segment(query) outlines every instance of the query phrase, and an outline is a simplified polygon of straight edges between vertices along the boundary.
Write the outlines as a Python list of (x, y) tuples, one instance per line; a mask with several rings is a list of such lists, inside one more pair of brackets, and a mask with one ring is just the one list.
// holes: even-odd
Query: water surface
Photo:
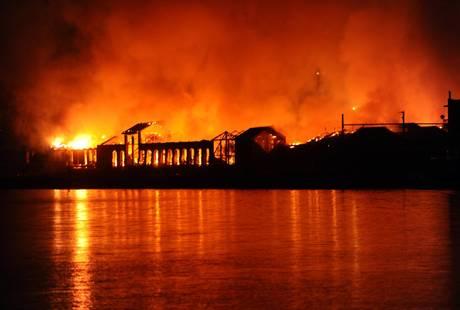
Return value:
[(70, 308), (253, 308), (342, 308), (346, 307), (453, 308), (459, 304), (460, 271), (458, 265), (460, 258), (460, 194), (452, 191), (426, 191), (244, 190), (22, 190), (2, 192), (1, 219), (2, 279), (5, 288), (2, 302), (9, 307)]

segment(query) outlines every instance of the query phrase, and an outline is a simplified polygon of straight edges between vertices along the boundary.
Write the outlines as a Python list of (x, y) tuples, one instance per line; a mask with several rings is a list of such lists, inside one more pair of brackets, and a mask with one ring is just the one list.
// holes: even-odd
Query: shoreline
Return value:
[(137, 168), (133, 169), (115, 169), (102, 171), (96, 170), (67, 170), (49, 174), (6, 176), (0, 177), (0, 189), (75, 189), (79, 188), (96, 189), (111, 189), (116, 188), (125, 189), (150, 188), (179, 189), (313, 189), (460, 189), (460, 182), (455, 171), (448, 173), (395, 174), (391, 173), (379, 175), (361, 174), (312, 174), (278, 173), (274, 172), (254, 171), (250, 172), (225, 168), (220, 169), (210, 168), (188, 170), (180, 169), (165, 169), (157, 170)]

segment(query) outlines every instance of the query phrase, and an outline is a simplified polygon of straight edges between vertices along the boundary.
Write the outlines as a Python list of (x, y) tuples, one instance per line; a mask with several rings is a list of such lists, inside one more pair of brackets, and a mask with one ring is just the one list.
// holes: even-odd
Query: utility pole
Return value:
[(404, 135), (405, 131), (405, 111), (401, 111), (400, 114), (401, 112), (402, 126), (402, 132)]

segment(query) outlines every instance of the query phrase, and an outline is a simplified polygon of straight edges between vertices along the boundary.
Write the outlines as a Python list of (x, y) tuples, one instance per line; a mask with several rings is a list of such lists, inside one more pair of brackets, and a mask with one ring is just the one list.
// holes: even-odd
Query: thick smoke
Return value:
[(47, 143), (52, 136), (91, 133), (97, 136), (116, 134), (137, 121), (156, 120), (162, 122), (175, 140), (210, 138), (224, 130), (242, 129), (259, 125), (273, 125), (285, 132), (289, 140), (302, 140), (340, 127), (340, 114), (345, 113), (346, 121), (398, 121), (400, 111), (405, 110), (409, 121), (439, 121), (448, 88), (460, 93), (458, 24), (454, 18), (460, 14), (460, 6), (453, 1), (434, 2), (430, 1), (351, 1), (345, 5), (342, 1), (231, 1), (227, 2), (205, 1), (97, 1), (43, 1), (1, 4), (1, 42), (2, 46), (0, 88), (2, 104), (1, 127), (31, 143)]

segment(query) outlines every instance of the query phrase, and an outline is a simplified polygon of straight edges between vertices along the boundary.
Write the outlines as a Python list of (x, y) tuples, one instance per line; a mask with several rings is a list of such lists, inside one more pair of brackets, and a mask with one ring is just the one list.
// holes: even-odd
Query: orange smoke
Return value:
[(419, 31), (420, 22), (415, 14), (417, 1), (390, 4), (370, 1), (361, 5), (330, 1), (307, 5), (300, 1), (289, 1), (285, 4), (256, 1), (229, 4), (221, 2), (156, 2), (140, 1), (133, 4), (110, 2), (93, 7), (68, 4), (50, 8), (52, 16), (57, 15), (64, 34), (45, 36), (37, 54), (39, 65), (32, 83), (16, 91), (23, 112), (17, 122), (19, 129), (33, 138), (63, 135), (72, 137), (84, 131), (96, 137), (118, 134), (136, 122), (150, 120), (161, 121), (171, 134), (173, 141), (210, 138), (225, 130), (241, 129), (261, 125), (273, 125), (285, 133), (289, 141), (303, 141), (326, 131), (331, 132), (340, 128), (340, 114), (345, 113), (346, 121), (394, 121), (399, 119), (399, 112), (405, 109), (408, 121), (436, 122), (443, 111), (442, 106), (449, 87), (445, 73), (439, 69), (428, 42)]

